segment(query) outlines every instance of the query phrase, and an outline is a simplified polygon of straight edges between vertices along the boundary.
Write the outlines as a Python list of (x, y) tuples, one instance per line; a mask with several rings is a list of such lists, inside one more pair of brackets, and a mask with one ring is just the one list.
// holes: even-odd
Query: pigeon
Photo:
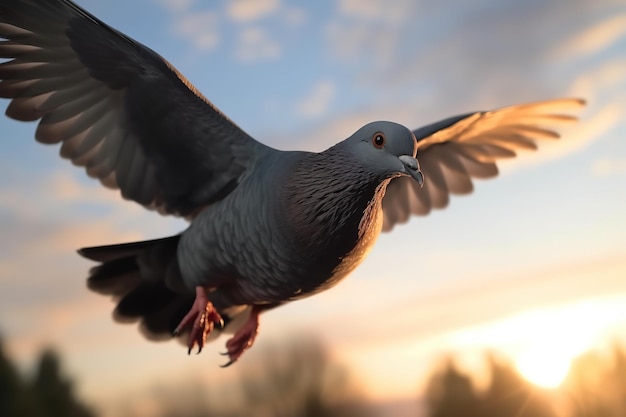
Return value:
[(350, 274), (369, 252), (380, 233), (408, 220), (413, 215), (425, 215), (448, 204), (450, 195), (472, 192), (472, 179), (497, 176), (497, 160), (515, 156), (518, 150), (536, 149), (538, 140), (559, 138), (554, 126), (578, 119), (570, 113), (585, 105), (583, 100), (569, 97), (459, 115), (413, 130), (392, 121), (376, 121), (359, 128), (350, 137), (321, 152), (281, 151), (260, 143), (236, 125), (195, 88), (172, 64), (150, 49), (113, 28), (69, 0), (0, 0), (0, 97), (11, 100), (5, 115), (19, 121), (38, 121), (35, 138), (43, 144), (60, 144), (60, 154), (108, 187), (119, 191), (122, 197), (159, 213), (187, 218), (189, 226), (179, 234), (160, 239), (79, 249), (80, 255), (96, 262), (87, 279), (88, 289), (114, 298), (114, 320), (138, 323), (143, 334), (154, 341), (178, 337), (192, 352), (224, 332), (232, 334), (226, 343), (227, 366), (238, 360), (253, 344), (258, 333), (260, 313), (328, 289)]

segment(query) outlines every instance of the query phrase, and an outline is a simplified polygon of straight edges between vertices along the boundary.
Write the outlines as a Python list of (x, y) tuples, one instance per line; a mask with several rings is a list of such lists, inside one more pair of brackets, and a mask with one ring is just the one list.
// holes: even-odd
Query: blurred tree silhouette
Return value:
[(430, 417), (550, 417), (556, 416), (547, 397), (539, 390), (524, 380), (510, 364), (502, 360), (496, 359), (495, 355), (488, 355), (488, 363), (490, 368), (491, 380), (489, 387), (483, 392), (477, 392), (473, 386), (469, 377), (459, 372), (451, 358), (447, 359), (444, 367), (431, 378), (427, 392), (427, 402)]
[(477, 395), (469, 377), (463, 374), (458, 371), (453, 359), (448, 357), (442, 369), (434, 374), (431, 379), (427, 388), (426, 396), (427, 406), (430, 411), (430, 417), (477, 417), (481, 416), (481, 408), (480, 399)]
[(26, 388), (17, 371), (4, 351), (2, 340), (0, 338), (0, 416), (21, 416), (34, 415), (34, 409), (27, 400)]
[(491, 380), (490, 385), (483, 397), (483, 416), (506, 417), (512, 416), (519, 417), (556, 417), (549, 398), (539, 389), (525, 380), (511, 364), (490, 354), (488, 360), (490, 368)]
[(56, 416), (71, 417), (89, 417), (94, 415), (75, 398), (72, 383), (61, 375), (60, 357), (53, 351), (48, 349), (41, 354), (37, 370), (32, 383), (31, 391), (36, 396), (41, 416), (58, 417)]
[(597, 352), (590, 352), (578, 358), (573, 364), (563, 388), (567, 393), (571, 401), (571, 417), (617, 417), (626, 416), (626, 352), (623, 347), (616, 343), (613, 347), (610, 357), (603, 356)]
[(356, 391), (345, 368), (332, 361), (319, 342), (312, 339), (306, 339), (286, 346), (274, 347), (265, 352), (264, 358), (260, 361), (261, 369), (255, 373), (257, 377), (246, 376), (245, 368), (242, 372), (241, 384), (246, 410), (258, 410), (260, 415), (283, 417), (331, 417), (338, 416), (347, 417), (368, 415), (368, 408), (363, 399)]
[[(236, 417), (244, 416), (265, 417), (364, 417), (372, 416), (369, 405), (353, 383), (346, 369), (331, 358), (318, 341), (311, 339), (305, 339), (297, 342), (279, 344), (269, 348), (252, 363), (244, 362), (238, 364), (238, 382), (232, 386), (206, 387), (197, 381), (185, 387), (178, 387), (173, 390), (165, 388), (159, 390), (160, 408), (164, 410), (163, 417)], [(218, 392), (219, 388), (228, 393)], [(188, 401), (193, 397), (194, 402)]]
[(71, 383), (61, 375), (61, 366), (59, 357), (52, 351), (48, 350), (43, 352), (40, 358), (37, 371), (32, 381), (25, 380), (17, 371), (9, 358), (4, 352), (1, 338), (0, 340), (0, 416), (5, 417), (91, 417), (95, 415), (90, 411), (75, 398)]

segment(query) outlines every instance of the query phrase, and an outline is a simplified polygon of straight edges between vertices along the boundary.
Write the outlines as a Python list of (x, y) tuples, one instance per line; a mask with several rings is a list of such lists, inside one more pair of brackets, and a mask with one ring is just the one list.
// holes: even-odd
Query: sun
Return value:
[(552, 346), (545, 346), (541, 348), (534, 346), (518, 356), (515, 362), (518, 370), (527, 380), (536, 385), (545, 388), (552, 389), (557, 387), (563, 382), (569, 371), (573, 359), (567, 353), (557, 349)]
[(525, 315), (524, 320), (519, 322), (520, 326), (518, 330), (530, 337), (524, 347), (515, 354), (515, 364), (518, 370), (524, 378), (538, 386), (550, 389), (558, 387), (567, 376), (573, 360), (591, 346), (597, 338), (596, 332), (598, 320), (595, 320), (597, 315), (586, 303), (573, 308), (535, 311)]

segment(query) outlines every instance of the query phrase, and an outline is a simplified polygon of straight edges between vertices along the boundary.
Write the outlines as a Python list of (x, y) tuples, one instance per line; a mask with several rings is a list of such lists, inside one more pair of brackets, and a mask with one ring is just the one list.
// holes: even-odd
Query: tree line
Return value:
[[(554, 392), (543, 390), (526, 381), (509, 362), (493, 354), (486, 355), (490, 377), (488, 386), (483, 389), (476, 389), (471, 376), (460, 371), (452, 356), (444, 360), (441, 367), (432, 374), (423, 397), (427, 405), (427, 417), (605, 417), (626, 416), (626, 351), (623, 346), (615, 344), (609, 356), (591, 352), (580, 357), (573, 363), (569, 375), (557, 392), (561, 398), (559, 410), (555, 409)], [(198, 401), (182, 401), (176, 389), (166, 388), (171, 391), (160, 394), (160, 417), (376, 417), (375, 409), (359, 388), (345, 366), (333, 359), (318, 341), (311, 339), (293, 343), (286, 343), (269, 350), (261, 361), (263, 368), (255, 373), (242, 371), (240, 380), (236, 387), (235, 401), (227, 401), (221, 396), (218, 401), (203, 401), (215, 397), (208, 387), (178, 387), (183, 391), (193, 393)], [(0, 417), (97, 417), (98, 413), (77, 396), (72, 381), (64, 374), (60, 357), (54, 350), (46, 349), (40, 354), (31, 376), (25, 376), (19, 372), (4, 350), (0, 339)], [(418, 404), (416, 399), (416, 417), (418, 416)]]
[(25, 377), (19, 373), (16, 367), (6, 353), (1, 338), (0, 340), (0, 416), (5, 417), (96, 417), (96, 414), (76, 397), (72, 382), (62, 374), (60, 357), (54, 350), (46, 349), (40, 354), (32, 377)]

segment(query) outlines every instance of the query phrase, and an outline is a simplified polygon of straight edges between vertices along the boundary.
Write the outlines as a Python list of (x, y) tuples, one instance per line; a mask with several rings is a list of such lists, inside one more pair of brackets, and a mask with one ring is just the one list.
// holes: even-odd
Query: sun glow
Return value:
[(539, 386), (546, 388), (555, 388), (559, 386), (566, 376), (569, 370), (572, 360), (557, 349), (551, 347), (547, 349), (537, 347), (534, 349), (530, 349), (516, 359), (516, 365), (519, 371), (526, 379)]
[(528, 312), (524, 321), (524, 326), (519, 330), (533, 336), (515, 356), (515, 364), (520, 373), (529, 381), (544, 388), (556, 388), (562, 383), (569, 371), (573, 359), (595, 344), (599, 337), (597, 333), (599, 318), (596, 310), (591, 304), (583, 303), (571, 308)]
[[(530, 382), (538, 386), (551, 389), (559, 386), (567, 376), (573, 359), (615, 335), (616, 329), (625, 329), (626, 304), (624, 294), (574, 302), (566, 304), (529, 310), (492, 322), (458, 331), (451, 335), (446, 343), (458, 349), (461, 360), (469, 361), (473, 354), (483, 355), (485, 351), (493, 349), (503, 354), (505, 358), (511, 358), (519, 373)], [(473, 369), (477, 378), (481, 381), (484, 376), (474, 363), (467, 362), (468, 369)]]

